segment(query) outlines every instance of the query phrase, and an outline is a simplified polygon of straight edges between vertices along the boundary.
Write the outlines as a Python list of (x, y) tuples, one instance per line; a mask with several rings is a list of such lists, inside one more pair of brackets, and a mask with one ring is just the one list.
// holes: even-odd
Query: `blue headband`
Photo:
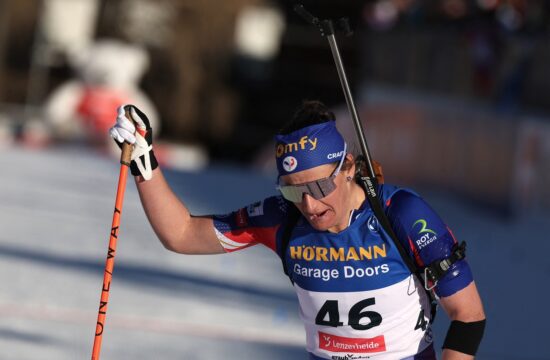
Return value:
[(276, 160), (279, 176), (290, 174), (322, 165), (340, 161), (346, 154), (346, 145), (344, 139), (337, 129), (334, 120), (322, 123), (313, 125), (299, 129), (287, 135), (275, 135), (276, 149)]

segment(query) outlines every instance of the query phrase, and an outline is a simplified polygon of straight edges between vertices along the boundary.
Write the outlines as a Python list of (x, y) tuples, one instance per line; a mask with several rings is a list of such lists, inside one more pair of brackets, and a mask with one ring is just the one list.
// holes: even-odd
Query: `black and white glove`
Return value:
[[(131, 163), (130, 168), (132, 175), (137, 176), (141, 175), (146, 180), (152, 179), (152, 171), (159, 166), (153, 151), (152, 142), (152, 129), (149, 121), (146, 115), (133, 105), (122, 105), (117, 110), (117, 116), (115, 125), (110, 130), (110, 135), (120, 147), (125, 141), (134, 145), (131, 157)], [(126, 117), (125, 110), (129, 111), (131, 118)]]

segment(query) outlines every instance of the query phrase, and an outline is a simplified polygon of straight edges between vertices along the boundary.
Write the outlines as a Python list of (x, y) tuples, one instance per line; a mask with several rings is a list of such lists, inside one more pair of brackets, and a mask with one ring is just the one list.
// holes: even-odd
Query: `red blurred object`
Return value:
[(94, 132), (103, 136), (107, 133), (113, 122), (113, 114), (115, 114), (117, 108), (121, 105), (127, 104), (131, 102), (129, 96), (122, 91), (108, 87), (95, 86), (85, 88), (82, 98), (79, 103), (76, 110), (78, 115), (82, 118), (86, 127)]

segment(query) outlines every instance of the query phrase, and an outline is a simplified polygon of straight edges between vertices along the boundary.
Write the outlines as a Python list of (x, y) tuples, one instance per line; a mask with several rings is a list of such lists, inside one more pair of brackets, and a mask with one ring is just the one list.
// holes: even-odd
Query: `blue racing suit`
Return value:
[[(305, 325), (307, 348), (311, 359), (411, 359), (422, 360), (435, 359), (430, 326), (430, 300), (420, 280), (412, 274), (402, 259), (392, 240), (381, 227), (366, 200), (359, 209), (352, 211), (349, 227), (338, 233), (315, 230), (302, 216), (296, 224), (284, 253), (281, 245), (284, 229), (288, 221), (289, 205), (281, 196), (273, 196), (228, 214), (214, 216), (215, 231), (223, 247), (230, 252), (260, 243), (268, 247), (285, 259), (290, 277), (298, 297), (301, 317)], [(422, 198), (410, 190), (385, 184), (380, 186), (380, 195), (384, 203), (384, 209), (399, 240), (419, 267), (449, 256), (456, 241), (450, 229)], [(467, 262), (463, 259), (453, 264), (434, 289), (439, 298), (449, 296), (464, 288), (474, 280)]]

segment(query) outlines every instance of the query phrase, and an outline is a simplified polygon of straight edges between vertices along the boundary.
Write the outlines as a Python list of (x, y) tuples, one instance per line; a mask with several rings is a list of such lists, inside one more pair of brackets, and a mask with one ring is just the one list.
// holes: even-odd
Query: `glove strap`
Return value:
[(145, 147), (146, 151), (139, 153), (133, 152), (131, 162), (130, 169), (133, 176), (137, 176), (141, 175), (145, 180), (150, 180), (152, 177), (152, 171), (158, 167), (158, 162), (154, 154), (152, 143), (152, 130), (146, 131), (145, 137), (139, 139), (139, 135), (136, 139), (136, 141), (142, 141), (146, 143)]

